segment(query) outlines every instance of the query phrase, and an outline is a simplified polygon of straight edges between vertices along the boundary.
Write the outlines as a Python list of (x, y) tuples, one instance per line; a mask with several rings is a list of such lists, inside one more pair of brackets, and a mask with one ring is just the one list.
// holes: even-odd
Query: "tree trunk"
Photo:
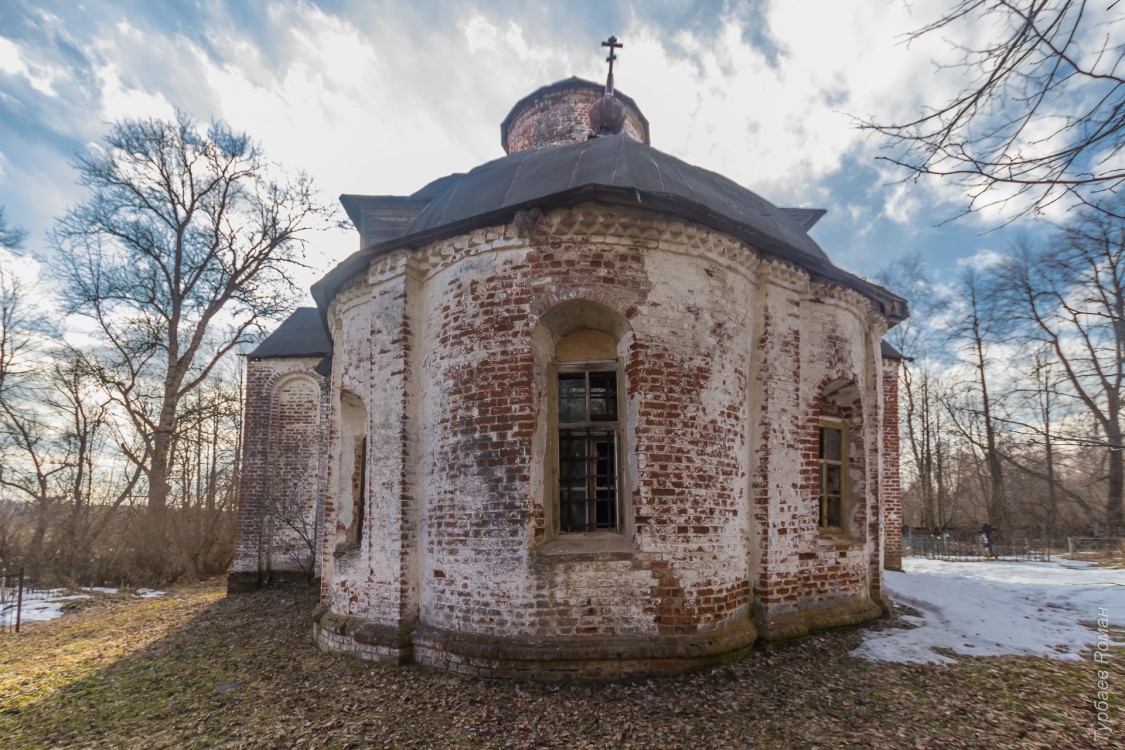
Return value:
[(1054, 449), (1052, 438), (1048, 424), (1045, 430), (1045, 451), (1048, 492), (1048, 539), (1054, 541), (1058, 522), (1058, 494), (1056, 485)]
[(981, 397), (981, 403), (984, 420), (986, 443), (986, 456), (989, 478), (988, 522), (1005, 536), (1009, 534), (1003, 476), (1003, 470), (997, 445), (996, 434), (987, 382), (986, 360), (983, 348), (983, 337), (977, 287), (974, 278), (970, 276), (967, 283), (971, 307), (971, 332), (976, 358), (974, 365), (978, 375)]
[(1123, 436), (1117, 424), (1113, 424), (1110, 433), (1106, 436), (1110, 447), (1108, 452), (1107, 493), (1106, 512), (1105, 519), (1108, 535), (1119, 535), (1125, 523), (1123, 515), (1123, 491), (1125, 491), (1125, 456), (1122, 449), (1123, 443)]

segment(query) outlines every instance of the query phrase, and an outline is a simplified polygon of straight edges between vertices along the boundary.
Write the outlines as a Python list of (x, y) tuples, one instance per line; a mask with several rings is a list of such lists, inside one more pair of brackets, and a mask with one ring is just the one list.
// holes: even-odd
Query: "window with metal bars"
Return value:
[(557, 376), (558, 396), (557, 428), (558, 434), (558, 469), (559, 528), (562, 533), (588, 532), (599, 530), (619, 530), (619, 470), (618, 373), (615, 362), (592, 362), (577, 364), (560, 365)]
[(819, 475), (819, 493), (820, 499), (819, 524), (820, 528), (837, 529), (842, 526), (842, 520), (844, 489), (844, 470), (845, 460), (844, 445), (845, 431), (842, 426), (822, 425), (819, 431), (819, 449), (818, 453)]

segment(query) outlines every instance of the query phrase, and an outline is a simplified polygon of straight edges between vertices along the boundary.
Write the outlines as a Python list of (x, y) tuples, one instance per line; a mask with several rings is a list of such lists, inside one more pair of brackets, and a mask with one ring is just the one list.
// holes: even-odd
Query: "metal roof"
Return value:
[(884, 338), (881, 342), (881, 358), (891, 360), (903, 360), (912, 361), (912, 358), (906, 357)]
[(481, 165), (466, 174), (449, 175), (415, 194), (412, 199), (437, 194), (412, 220), (402, 235), (364, 248), (339, 264), (312, 287), (313, 296), (323, 313), (338, 290), (376, 256), (400, 247), (415, 247), (487, 226), (507, 223), (517, 210), (535, 207), (546, 209), (594, 201), (637, 207), (672, 215), (713, 228), (740, 239), (766, 254), (797, 263), (815, 276), (844, 284), (873, 299), (892, 322), (907, 317), (906, 300), (875, 284), (836, 267), (806, 231), (813, 213), (781, 208), (723, 176), (677, 159), (620, 133), (566, 145), (519, 152)]
[(572, 144), (520, 152), (489, 162), (470, 171), (446, 189), (413, 219), (405, 235), (415, 235), (510, 207), (522, 206), (557, 197), (588, 185), (631, 193), (639, 205), (646, 199), (681, 202), (702, 208), (730, 221), (747, 226), (766, 239), (785, 246), (797, 254), (824, 261), (828, 258), (801, 226), (788, 213), (722, 175), (689, 164), (619, 133)]
[(316, 308), (302, 307), (296, 309), (285, 321), (256, 348), (247, 355), (249, 361), (274, 358), (323, 357), (331, 353), (331, 344), (322, 320)]

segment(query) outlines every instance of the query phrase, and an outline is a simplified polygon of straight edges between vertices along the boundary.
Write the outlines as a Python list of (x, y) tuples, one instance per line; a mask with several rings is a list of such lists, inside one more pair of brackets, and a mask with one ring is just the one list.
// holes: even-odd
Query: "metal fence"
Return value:
[(39, 614), (43, 604), (65, 593), (63, 589), (46, 585), (47, 578), (40, 576), (36, 569), (23, 566), (17, 566), (7, 569), (0, 569), (0, 635), (19, 633), (22, 624), (30, 620), (43, 619)]
[(1117, 558), (1125, 556), (1125, 538), (1115, 537), (1068, 537), (1067, 544), (1069, 556), (1073, 558), (1083, 558), (1106, 559)]
[(25, 570), (21, 567), (15, 570), (0, 570), (0, 633), (9, 632), (18, 633), (20, 629), (24, 592)]
[(1004, 541), (994, 540), (990, 551), (989, 546), (982, 536), (955, 537), (947, 534), (942, 536), (912, 535), (903, 538), (904, 555), (949, 561), (972, 561), (995, 560), (1020, 561), (1049, 561), (1051, 557), (1051, 549), (1048, 541), (1034, 538), (1016, 538)]

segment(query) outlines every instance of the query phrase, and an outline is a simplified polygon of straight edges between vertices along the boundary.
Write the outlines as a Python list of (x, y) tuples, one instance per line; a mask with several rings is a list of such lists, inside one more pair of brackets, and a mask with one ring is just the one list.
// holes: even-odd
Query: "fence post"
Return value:
[(20, 628), (21, 617), (22, 611), (22, 601), (24, 581), (24, 566), (21, 564), (18, 577), (17, 601), (15, 625), (15, 633), (19, 634)]

